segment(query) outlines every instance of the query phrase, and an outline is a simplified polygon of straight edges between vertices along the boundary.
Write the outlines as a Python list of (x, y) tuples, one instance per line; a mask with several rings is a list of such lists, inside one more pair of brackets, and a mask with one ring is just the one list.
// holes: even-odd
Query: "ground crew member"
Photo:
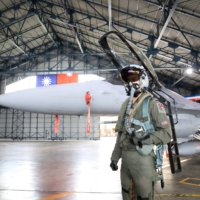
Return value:
[(86, 92), (85, 96), (85, 100), (87, 105), (89, 104), (92, 97), (89, 92), (90, 91)]
[[(155, 154), (152, 147), (149, 152), (144, 152), (144, 148), (160, 144), (167, 144), (171, 139), (171, 128), (163, 105), (157, 99), (153, 98), (147, 90), (149, 83), (148, 77), (146, 72), (142, 66), (134, 65), (129, 65), (121, 70), (121, 77), (125, 84), (127, 93), (130, 94), (131, 86), (134, 92), (132, 99), (128, 98), (122, 105), (115, 130), (118, 134), (114, 149), (112, 153), (110, 166), (114, 172), (118, 168), (117, 164), (119, 159), (122, 158), (121, 173), (121, 178), (122, 194), (123, 200), (154, 200), (154, 187), (157, 180), (157, 174), (155, 160)], [(152, 126), (146, 128), (140, 124), (145, 124), (145, 120), (148, 120), (148, 116), (147, 118), (143, 116), (144, 102), (148, 97), (149, 101), (147, 109), (148, 110), (149, 122)], [(133, 134), (130, 134), (130, 129), (133, 130)], [(130, 110), (127, 110), (129, 103), (130, 105)], [(124, 122), (128, 120), (128, 124)]]

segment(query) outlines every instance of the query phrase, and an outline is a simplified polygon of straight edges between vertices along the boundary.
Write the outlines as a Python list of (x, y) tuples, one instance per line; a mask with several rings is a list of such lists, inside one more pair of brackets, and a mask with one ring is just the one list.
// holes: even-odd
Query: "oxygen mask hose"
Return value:
[(129, 124), (129, 119), (128, 121), (130, 113), (133, 100), (134, 94), (136, 90), (133, 86), (135, 86), (130, 82), (128, 86), (129, 90), (131, 90), (130, 92), (130, 96), (128, 104), (126, 110), (124, 124), (126, 129), (130, 136), (134, 137), (135, 135), (131, 128)]
[(124, 123), (126, 131), (129, 133), (130, 138), (136, 138), (138, 140), (138, 144), (139, 148), (142, 148), (142, 144), (140, 140), (142, 138), (138, 138), (135, 132), (135, 129), (133, 128), (131, 128), (130, 122), (129, 120), (131, 112), (133, 108), (131, 108), (134, 96), (137, 91), (138, 93), (139, 88), (140, 88), (138, 84), (134, 84), (130, 82), (128, 86), (127, 85), (128, 90), (129, 88), (130, 94), (129, 102), (128, 102), (126, 110), (125, 115)]
[(130, 90), (131, 89), (130, 93), (130, 97), (127, 107), (126, 112), (130, 110), (131, 108), (131, 107), (133, 100), (134, 95), (136, 90), (134, 86), (136, 85), (133, 85), (130, 81), (129, 86)]

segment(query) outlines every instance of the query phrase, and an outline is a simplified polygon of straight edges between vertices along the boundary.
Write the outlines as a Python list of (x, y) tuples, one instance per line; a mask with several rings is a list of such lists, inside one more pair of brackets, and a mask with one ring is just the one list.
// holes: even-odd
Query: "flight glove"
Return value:
[(118, 169), (117, 163), (115, 161), (111, 161), (111, 162), (110, 166), (113, 171), (117, 171)]

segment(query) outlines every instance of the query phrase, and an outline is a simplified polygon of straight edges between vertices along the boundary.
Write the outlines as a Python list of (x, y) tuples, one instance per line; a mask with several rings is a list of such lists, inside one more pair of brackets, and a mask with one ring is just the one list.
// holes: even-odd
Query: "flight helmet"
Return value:
[[(132, 64), (131, 64), (127, 66), (122, 69), (120, 73), (121, 74), (121, 78), (125, 84), (126, 85), (128, 85), (130, 81), (133, 82), (139, 81), (139, 88), (140, 92), (147, 89), (149, 85), (149, 81), (148, 76), (143, 66), (136, 65)], [(126, 79), (128, 78), (128, 75), (130, 78), (130, 80)], [(131, 78), (129, 75), (132, 75)]]

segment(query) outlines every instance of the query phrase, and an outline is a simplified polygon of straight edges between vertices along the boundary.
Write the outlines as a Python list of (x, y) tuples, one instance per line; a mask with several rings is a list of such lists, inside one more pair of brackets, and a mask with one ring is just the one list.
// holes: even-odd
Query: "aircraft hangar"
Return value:
[[(200, 10), (200, 0), (60, 0), (0, 0), (0, 94), (5, 94), (7, 89), (14, 84), (25, 89), (28, 83), (23, 82), (25, 79), (43, 77), (43, 86), (52, 87), (45, 84), (45, 77), (67, 75), (68, 86), (72, 79), (73, 75), (81, 77), (92, 75), (118, 85), (122, 85), (118, 70), (108, 57), (99, 43), (100, 38), (110, 30), (121, 34), (140, 49), (150, 61), (158, 77), (159, 82), (165, 87), (183, 96), (195, 96), (200, 94)], [(120, 171), (112, 172), (110, 168), (110, 158), (115, 142), (114, 119), (102, 122), (100, 113), (88, 117), (88, 106), (83, 95), (85, 114), (67, 114), (43, 113), (20, 109), (1, 103), (1, 95), (0, 99), (0, 200), (36, 200), (64, 199), (69, 200), (89, 199), (121, 200)], [(182, 172), (175, 174), (171, 174), (168, 158), (164, 158), (164, 164), (165, 187), (163, 191), (157, 183), (155, 199), (172, 200), (199, 199), (200, 176), (198, 170), (200, 162), (200, 156), (198, 154), (191, 157), (181, 157)], [(28, 102), (24, 99), (10, 98), (15, 106), (20, 103), (23, 108)], [(41, 96), (35, 96), (27, 109), (31, 109)], [(103, 106), (109, 103), (103, 98), (98, 100)], [(72, 110), (78, 109), (80, 105), (73, 103)], [(46, 98), (46, 104), (50, 104), (51, 99)], [(79, 93), (79, 89), (74, 90), (74, 95)], [(124, 53), (125, 60), (128, 53)], [(86, 132), (89, 125), (90, 131)], [(107, 94), (106, 89), (102, 93)], [(120, 45), (116, 47), (120, 49)]]

